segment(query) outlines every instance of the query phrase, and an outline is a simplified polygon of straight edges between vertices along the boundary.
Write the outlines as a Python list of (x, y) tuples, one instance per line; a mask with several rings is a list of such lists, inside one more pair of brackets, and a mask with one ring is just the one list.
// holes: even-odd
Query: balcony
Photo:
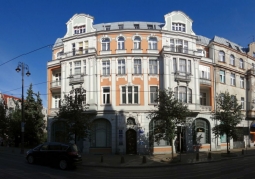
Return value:
[(211, 106), (207, 106), (201, 105), (200, 107), (201, 111), (208, 111), (208, 112), (212, 110), (212, 107)]
[(61, 90), (61, 81), (54, 81), (50, 83), (50, 89), (52, 92), (56, 92)]
[(209, 79), (204, 78), (200, 78), (200, 80), (199, 78), (200, 84), (207, 85), (211, 86), (211, 80)]
[(58, 56), (57, 59), (60, 59), (74, 56), (78, 56), (85, 55), (93, 53), (97, 52), (96, 51), (96, 49), (94, 48), (86, 48), (88, 49), (84, 49), (74, 50), (69, 52), (61, 53), (62, 54)]
[(174, 75), (175, 81), (190, 82), (191, 80), (191, 74), (190, 73), (182, 72), (176, 72)]
[(182, 53), (187, 54), (191, 54), (192, 51), (187, 48), (183, 48), (182, 46), (177, 46), (173, 47), (169, 46), (164, 46), (163, 49), (163, 51), (168, 52)]
[(69, 78), (69, 85), (80, 84), (80, 83), (84, 83), (84, 74), (73, 74), (75, 75), (71, 75)]

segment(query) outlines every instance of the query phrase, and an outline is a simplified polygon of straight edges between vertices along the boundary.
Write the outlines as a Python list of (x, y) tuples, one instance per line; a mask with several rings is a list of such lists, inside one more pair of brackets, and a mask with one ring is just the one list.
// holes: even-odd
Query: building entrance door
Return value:
[(126, 153), (129, 154), (136, 154), (137, 152), (137, 135), (135, 130), (134, 129), (130, 129), (126, 131)]

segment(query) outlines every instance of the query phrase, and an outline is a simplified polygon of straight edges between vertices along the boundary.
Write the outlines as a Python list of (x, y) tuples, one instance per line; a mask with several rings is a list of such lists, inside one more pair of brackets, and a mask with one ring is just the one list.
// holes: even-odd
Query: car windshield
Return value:
[(41, 147), (43, 144), (42, 144), (38, 146), (33, 149), (33, 150), (38, 151)]

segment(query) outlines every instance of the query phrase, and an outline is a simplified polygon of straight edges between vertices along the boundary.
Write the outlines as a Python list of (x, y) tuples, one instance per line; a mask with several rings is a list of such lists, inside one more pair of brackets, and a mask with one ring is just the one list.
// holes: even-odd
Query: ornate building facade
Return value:
[[(233, 49), (219, 41), (217, 37), (210, 39), (195, 34), (192, 29), (192, 20), (184, 13), (180, 11), (174, 11), (164, 16), (165, 22), (121, 22), (93, 24), (94, 17), (84, 14), (76, 14), (66, 23), (67, 31), (65, 36), (57, 39), (53, 47), (52, 60), (47, 63), (48, 99), (48, 141), (62, 141), (61, 135), (64, 131), (63, 122), (53, 119), (64, 95), (72, 95), (71, 90), (83, 90), (82, 103), (86, 111), (95, 111), (96, 115), (93, 121), (90, 138), (86, 139), (81, 139), (78, 144), (84, 153), (125, 153), (129, 154), (146, 153), (171, 153), (171, 144), (165, 141), (153, 142), (152, 138), (155, 121), (147, 117), (150, 110), (154, 108), (154, 102), (158, 89), (171, 88), (179, 99), (187, 104), (192, 113), (189, 122), (179, 130), (177, 137), (182, 139), (182, 145), (177, 150), (193, 151), (196, 137), (201, 134), (201, 150), (218, 150), (225, 147), (224, 136), (217, 139), (211, 131), (216, 122), (212, 118), (212, 114), (215, 109), (215, 95), (219, 93), (220, 89), (239, 90), (234, 91), (240, 101), (246, 103), (247, 95), (252, 95), (252, 93), (244, 95), (247, 88), (230, 85), (231, 79), (225, 84), (219, 82), (219, 74), (223, 68), (235, 72), (243, 85), (247, 85), (247, 71), (251, 68), (246, 64), (244, 68), (219, 62), (221, 57), (221, 51), (228, 53), (233, 52), (236, 59), (243, 59), (243, 64), (254, 61), (254, 56), (247, 54), (248, 48), (244, 51)], [(240, 127), (250, 129), (251, 121), (244, 120)], [(237, 147), (245, 143), (245, 138), (238, 143)], [(230, 147), (235, 147), (233, 139)], [(244, 116), (247, 116), (244, 109)]]

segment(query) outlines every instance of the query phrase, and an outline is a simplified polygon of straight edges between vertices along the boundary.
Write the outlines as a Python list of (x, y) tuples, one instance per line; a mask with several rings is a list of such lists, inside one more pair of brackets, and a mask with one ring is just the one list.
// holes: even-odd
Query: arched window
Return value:
[(109, 121), (105, 119), (97, 119), (92, 123), (91, 130), (91, 147), (111, 147), (111, 125)]
[(239, 68), (244, 69), (244, 62), (242, 58), (240, 58), (239, 61)]
[(134, 49), (141, 49), (141, 38), (139, 36), (135, 36), (134, 41)]
[(153, 50), (157, 50), (157, 38), (155, 37), (150, 37), (148, 42), (149, 44), (149, 49)]
[(135, 119), (133, 118), (128, 118), (127, 121), (127, 125), (136, 125)]
[(200, 118), (202, 119), (198, 118), (200, 119), (196, 119), (193, 123), (193, 143), (196, 144), (198, 143), (203, 144), (210, 143), (210, 126), (208, 121), (207, 120)]
[(178, 86), (180, 87), (175, 87), (175, 98), (178, 99), (179, 99), (179, 101), (186, 103), (192, 103), (192, 91), (191, 89), (184, 86)]
[(102, 51), (109, 51), (110, 49), (110, 39), (108, 38), (103, 38), (102, 41)]
[(230, 55), (230, 65), (236, 66), (235, 65), (235, 59), (234, 55)]
[[(149, 142), (150, 146), (164, 146), (169, 145), (169, 141), (167, 141), (163, 139), (162, 138), (164, 136), (162, 136), (164, 133), (162, 125), (163, 127), (164, 125), (164, 121), (162, 120), (158, 120), (152, 119), (149, 124)], [(161, 138), (158, 142), (156, 142), (156, 138), (157, 139)]]
[(225, 62), (225, 53), (222, 51), (220, 51), (219, 54), (219, 61), (224, 62)]
[(119, 37), (118, 40), (118, 49), (120, 50), (124, 50), (125, 48), (125, 41), (124, 37)]

